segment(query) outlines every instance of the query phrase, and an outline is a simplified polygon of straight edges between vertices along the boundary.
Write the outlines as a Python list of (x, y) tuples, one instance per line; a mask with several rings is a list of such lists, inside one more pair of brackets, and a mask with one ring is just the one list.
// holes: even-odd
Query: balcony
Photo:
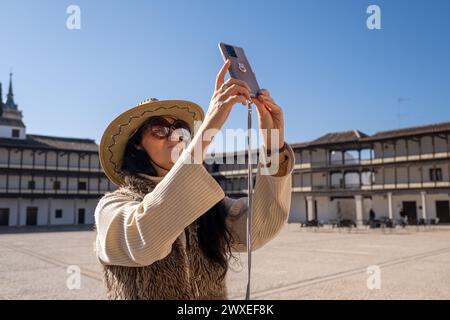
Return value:
[(431, 182), (414, 182), (408, 183), (386, 184), (374, 184), (370, 185), (350, 184), (344, 186), (338, 185), (333, 185), (329, 186), (323, 185), (319, 185), (299, 187), (293, 187), (293, 192), (328, 192), (357, 191), (367, 191), (390, 190), (419, 189), (447, 188), (450, 187), (450, 181), (441, 181)]
[(67, 172), (67, 171), (78, 172), (103, 172), (103, 170), (99, 167), (82, 167), (78, 168), (78, 166), (58, 166), (46, 165), (48, 166), (37, 164), (34, 165), (30, 164), (24, 164), (20, 165), (20, 164), (11, 163), (10, 162), (9, 167), (7, 163), (0, 163), (0, 168), (8, 169), (6, 168), (15, 169), (19, 169), (42, 170), (49, 170)]
[(62, 189), (58, 190), (38, 188), (34, 189), (28, 189), (24, 188), (20, 189), (16, 188), (10, 188), (8, 189), (4, 188), (0, 188), (0, 194), (32, 194), (65, 195), (97, 195), (112, 191), (104, 188), (97, 190), (99, 189), (86, 190), (68, 189), (70, 190)]
[(450, 156), (450, 152), (441, 152), (439, 153), (430, 153), (424, 154), (399, 156), (391, 157), (377, 158), (370, 160), (361, 160), (361, 165), (382, 164), (386, 163), (390, 163), (410, 161), (430, 160), (433, 159), (442, 159), (449, 158)]
[(450, 152), (442, 152), (438, 153), (431, 153), (415, 155), (401, 156), (378, 158), (357, 160), (359, 159), (347, 159), (343, 162), (333, 161), (316, 161), (303, 163), (299, 163), (295, 164), (294, 169), (306, 169), (319, 168), (342, 167), (346, 167), (359, 166), (381, 164), (398, 163), (408, 161), (417, 161), (439, 159), (443, 159), (450, 158)]

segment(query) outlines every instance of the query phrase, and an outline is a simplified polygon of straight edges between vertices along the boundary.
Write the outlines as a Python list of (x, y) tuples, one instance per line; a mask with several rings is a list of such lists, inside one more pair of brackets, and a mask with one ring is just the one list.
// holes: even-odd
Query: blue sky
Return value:
[[(50, 0), (44, 1), (0, 0), (0, 80), (6, 95), (9, 69), (13, 68), (15, 97), (23, 113), (28, 133), (94, 139), (99, 143), (102, 132), (111, 120), (121, 112), (148, 97), (163, 99), (187, 99), (199, 103), (206, 111), (212, 94), (215, 76), (223, 63), (216, 44), (221, 41), (244, 47), (261, 86), (270, 90), (274, 98), (284, 110), (287, 142), (299, 142), (314, 139), (328, 132), (357, 129), (369, 134), (378, 131), (438, 122), (450, 121), (450, 24), (448, 20), (450, 1), (408, 1), (404, 0), (386, 1), (316, 1), (118, 1)], [(236, 104), (224, 128), (247, 128), (246, 108)], [(381, 30), (370, 30), (366, 27), (367, 7), (373, 3), (381, 7)], [(71, 3), (81, 7), (81, 30), (66, 29), (67, 8)]]

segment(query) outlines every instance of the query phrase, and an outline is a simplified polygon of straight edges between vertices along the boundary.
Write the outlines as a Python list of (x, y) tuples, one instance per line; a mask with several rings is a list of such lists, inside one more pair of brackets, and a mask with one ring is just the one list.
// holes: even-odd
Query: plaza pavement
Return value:
[[(445, 226), (428, 229), (412, 227), (390, 231), (360, 229), (356, 230), (303, 229), (297, 224), (288, 224), (275, 239), (253, 254), (252, 299), (450, 299), (450, 227)], [(42, 228), (13, 230), (0, 228), (0, 299), (106, 299), (101, 277), (101, 270), (93, 252), (95, 234), (91, 227), (81, 230), (68, 227), (50, 229)], [(230, 299), (241, 299), (245, 296), (246, 276), (246, 254), (236, 255), (240, 260), (231, 265), (227, 280), (228, 291)], [(80, 289), (68, 290), (68, 266), (79, 266), (82, 273)], [(367, 283), (370, 275), (366, 269), (375, 267), (379, 269), (378, 288), (369, 289)]]

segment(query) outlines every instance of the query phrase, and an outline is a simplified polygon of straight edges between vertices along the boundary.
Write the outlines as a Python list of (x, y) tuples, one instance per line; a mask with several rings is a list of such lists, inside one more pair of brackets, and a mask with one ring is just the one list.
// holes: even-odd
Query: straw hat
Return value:
[(117, 117), (111, 122), (103, 133), (99, 147), (99, 159), (103, 170), (110, 181), (119, 186), (124, 184), (124, 178), (121, 173), (122, 162), (125, 149), (129, 139), (147, 119), (153, 116), (171, 116), (184, 121), (188, 123), (194, 135), (196, 128), (195, 121), (203, 121), (204, 117), (204, 111), (200, 106), (192, 102), (183, 100), (159, 100), (152, 98), (142, 102), (135, 107), (124, 112)]

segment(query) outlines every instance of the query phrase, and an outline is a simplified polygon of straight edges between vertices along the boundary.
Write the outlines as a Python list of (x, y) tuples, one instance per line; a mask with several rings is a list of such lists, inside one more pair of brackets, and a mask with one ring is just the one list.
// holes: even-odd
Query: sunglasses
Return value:
[(181, 140), (187, 139), (191, 137), (191, 130), (189, 124), (182, 120), (176, 120), (172, 123), (168, 122), (165, 118), (158, 116), (156, 117), (151, 117), (144, 126), (143, 131), (145, 132), (150, 129), (150, 133), (156, 138), (161, 139), (165, 139), (171, 136), (174, 131), (181, 137)]

